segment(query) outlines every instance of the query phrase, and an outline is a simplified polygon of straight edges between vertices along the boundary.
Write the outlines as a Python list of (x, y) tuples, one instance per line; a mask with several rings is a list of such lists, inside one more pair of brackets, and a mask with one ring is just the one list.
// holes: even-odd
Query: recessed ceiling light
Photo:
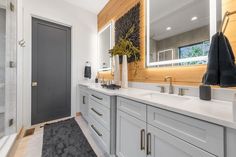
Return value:
[(166, 30), (168, 31), (172, 29), (171, 27), (167, 27)]
[(195, 16), (191, 18), (191, 21), (194, 21), (198, 19), (198, 18), (199, 17)]

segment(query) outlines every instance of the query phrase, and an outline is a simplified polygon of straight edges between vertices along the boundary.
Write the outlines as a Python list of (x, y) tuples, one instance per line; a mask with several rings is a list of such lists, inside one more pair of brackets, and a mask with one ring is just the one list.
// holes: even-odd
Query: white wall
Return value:
[(0, 0), (0, 6), (1, 8), (5, 8), (6, 4), (6, 0)]
[[(61, 24), (67, 25), (72, 27), (72, 102), (72, 116), (79, 111), (78, 101), (76, 94), (76, 88), (79, 81), (84, 81), (83, 76), (84, 66), (86, 61), (90, 61), (92, 65), (93, 77), (94, 80), (97, 61), (97, 15), (89, 12), (83, 9), (72, 5), (61, 0), (22, 0), (22, 8), (23, 17), (21, 21), (20, 19), (17, 23), (22, 24), (22, 29), (20, 24), (17, 29), (25, 32), (21, 35), (18, 31), (18, 40), (25, 39), (26, 43), (26, 48), (19, 48), (18, 64), (20, 62), (22, 57), (22, 67), (18, 67), (19, 71), (22, 69), (22, 77), (19, 76), (18, 79), (18, 82), (22, 83), (22, 100), (18, 99), (19, 101), (19, 105), (22, 103), (23, 107), (22, 117), (24, 126), (30, 126), (31, 122), (31, 57), (31, 20), (32, 16), (55, 22)], [(21, 8), (19, 10), (21, 13)], [(19, 80), (22, 78), (22, 81)]]

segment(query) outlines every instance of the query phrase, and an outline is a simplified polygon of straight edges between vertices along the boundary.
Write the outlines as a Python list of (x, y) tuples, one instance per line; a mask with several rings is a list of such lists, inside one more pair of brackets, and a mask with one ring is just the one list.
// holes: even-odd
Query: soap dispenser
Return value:
[(233, 110), (233, 116), (235, 122), (236, 120), (236, 94), (234, 94), (233, 103), (232, 102)]
[(205, 85), (200, 85), (199, 90), (199, 96), (201, 100), (210, 101), (211, 99), (211, 86)]

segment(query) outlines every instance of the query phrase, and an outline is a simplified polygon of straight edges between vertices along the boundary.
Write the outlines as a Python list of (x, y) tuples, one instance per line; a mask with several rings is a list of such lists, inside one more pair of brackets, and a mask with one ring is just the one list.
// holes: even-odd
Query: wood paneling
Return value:
[[(182, 67), (155, 68), (146, 68), (145, 65), (145, 0), (110, 0), (103, 10), (99, 13), (98, 18), (98, 30), (102, 29), (103, 27), (111, 21), (115, 21), (123, 15), (136, 4), (139, 2), (141, 3), (141, 12), (140, 16), (141, 20), (140, 28), (141, 44), (141, 60), (138, 64), (138, 68), (137, 75), (134, 75), (135, 71), (134, 64), (131, 63), (128, 67), (129, 69), (129, 81), (136, 82), (142, 82), (159, 83), (163, 82), (165, 76), (173, 76), (175, 84), (195, 85), (199, 85), (201, 82), (203, 74), (205, 73), (206, 67), (205, 65)], [(236, 14), (231, 19), (229, 25), (227, 29), (226, 34), (231, 42), (235, 53), (236, 51)], [(236, 0), (222, 0), (223, 8), (223, 13), (227, 10), (231, 11), (231, 10), (235, 9), (236, 4)], [(106, 79), (111, 79), (112, 77), (110, 72), (101, 72), (99, 77), (103, 77)]]
[[(230, 17), (230, 21), (227, 28), (225, 33), (226, 35), (229, 39), (231, 43), (232, 48), (233, 46), (234, 53), (236, 56), (236, 14)], [(223, 13), (227, 11), (235, 11), (236, 9), (236, 0), (223, 0), (223, 9), (222, 7)]]

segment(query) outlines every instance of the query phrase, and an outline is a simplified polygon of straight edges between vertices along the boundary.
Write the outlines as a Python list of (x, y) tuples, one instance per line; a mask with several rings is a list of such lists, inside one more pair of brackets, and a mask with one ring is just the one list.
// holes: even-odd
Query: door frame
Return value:
[(78, 59), (78, 55), (76, 52), (76, 35), (75, 37), (76, 31), (76, 26), (67, 21), (59, 19), (58, 18), (53, 16), (43, 15), (45, 13), (34, 13), (33, 11), (25, 10), (24, 8), (23, 13), (23, 25), (24, 23), (23, 29), (23, 36), (26, 43), (26, 47), (23, 48), (23, 57), (22, 55), (23, 66), (22, 89), (22, 104), (23, 108), (22, 113), (23, 126), (26, 127), (30, 127), (31, 125), (31, 112), (32, 104), (31, 106), (32, 98), (31, 84), (32, 80), (32, 18), (35, 18), (51, 22), (71, 28), (71, 117), (75, 116), (76, 114), (76, 89), (78, 77), (78, 65), (77, 67)]

